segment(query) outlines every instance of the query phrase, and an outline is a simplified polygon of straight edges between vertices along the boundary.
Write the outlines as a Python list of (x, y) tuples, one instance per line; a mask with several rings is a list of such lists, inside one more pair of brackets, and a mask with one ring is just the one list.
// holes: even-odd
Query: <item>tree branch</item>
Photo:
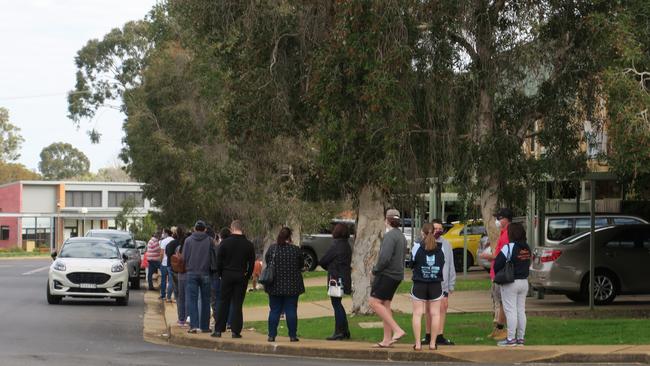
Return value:
[(284, 37), (295, 37), (299, 35), (296, 33), (292, 33), (290, 34), (286, 33), (284, 34), (283, 34), (276, 40), (274, 48), (271, 57), (272, 62), (271, 63), (269, 67), (269, 70), (272, 75), (273, 73), (273, 68), (277, 61), (277, 54), (280, 42)]
[(474, 63), (478, 63), (479, 61), (479, 56), (477, 52), (471, 44), (463, 37), (455, 33), (451, 32), (449, 32), (449, 36), (451, 40), (461, 46), (467, 52)]
[(638, 77), (640, 78), (639, 82), (640, 86), (643, 91), (648, 92), (646, 85), (647, 82), (650, 82), (650, 72), (646, 71), (637, 71), (635, 67), (630, 67), (632, 68), (627, 68), (623, 70), (624, 75), (625, 74), (633, 74)]

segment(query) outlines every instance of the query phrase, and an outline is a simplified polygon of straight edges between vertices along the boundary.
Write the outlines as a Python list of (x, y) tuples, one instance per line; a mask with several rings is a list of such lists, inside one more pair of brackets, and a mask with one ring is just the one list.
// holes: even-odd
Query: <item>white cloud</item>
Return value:
[[(9, 109), (11, 121), (21, 128), (25, 142), (19, 162), (31, 169), (37, 169), (41, 149), (54, 142), (68, 142), (82, 151), (90, 158), (92, 171), (111, 164), (120, 150), (123, 133), (121, 127), (124, 116), (116, 111), (108, 109), (97, 114), (93, 121), (83, 123), (78, 131), (67, 117), (66, 92), (74, 88), (76, 68), (73, 61), (76, 53), (89, 39), (101, 37), (112, 29), (118, 27), (131, 20), (142, 19), (157, 1), (153, 0), (0, 0), (0, 106)], [(101, 145), (92, 145), (85, 131), (90, 127), (96, 127), (102, 135)]]

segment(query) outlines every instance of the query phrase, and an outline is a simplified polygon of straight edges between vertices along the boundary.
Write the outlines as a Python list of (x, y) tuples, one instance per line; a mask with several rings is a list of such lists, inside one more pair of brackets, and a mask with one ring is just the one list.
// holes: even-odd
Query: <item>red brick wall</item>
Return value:
[[(0, 212), (5, 213), (18, 213), (21, 211), (22, 195), (22, 187), (20, 183), (16, 183), (0, 188)], [(19, 245), (19, 225), (20, 220), (17, 218), (0, 218), (0, 226), (9, 226), (9, 240), (0, 240), (0, 247), (9, 247)]]
[(5, 247), (13, 247), (18, 245), (18, 218), (0, 218), (0, 226), (9, 226), (9, 236), (8, 240), (0, 240), (0, 248)]
[(20, 183), (16, 183), (0, 188), (0, 212), (7, 213), (19, 213), (21, 209), (22, 197), (22, 187)]

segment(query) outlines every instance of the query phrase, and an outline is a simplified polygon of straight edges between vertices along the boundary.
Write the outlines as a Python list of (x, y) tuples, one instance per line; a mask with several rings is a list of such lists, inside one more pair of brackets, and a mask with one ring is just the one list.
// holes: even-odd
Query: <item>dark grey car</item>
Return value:
[(120, 254), (127, 256), (127, 266), (129, 273), (129, 277), (130, 287), (133, 289), (140, 289), (140, 270), (141, 256), (139, 251), (136, 247), (135, 240), (130, 232), (110, 229), (94, 229), (87, 232), (85, 236), (88, 237), (98, 237), (107, 238), (113, 240), (119, 248)]
[(354, 220), (333, 220), (328, 227), (321, 228), (317, 234), (312, 234), (306, 235), (302, 238), (301, 247), (304, 259), (304, 271), (314, 271), (318, 265), (318, 261), (323, 257), (332, 244), (333, 240), (331, 233), (335, 225), (341, 222), (349, 227), (351, 236), (350, 243), (352, 246), (353, 240), (353, 236), (355, 232), (355, 224)]
[[(594, 299), (596, 304), (609, 304), (620, 294), (650, 294), (650, 245), (650, 224), (634, 225), (609, 226), (595, 229), (595, 292)], [(535, 248), (533, 256), (529, 281), (533, 288), (549, 293), (560, 293), (575, 301), (586, 301), (588, 297), (590, 232), (585, 232), (565, 239), (555, 246)]]

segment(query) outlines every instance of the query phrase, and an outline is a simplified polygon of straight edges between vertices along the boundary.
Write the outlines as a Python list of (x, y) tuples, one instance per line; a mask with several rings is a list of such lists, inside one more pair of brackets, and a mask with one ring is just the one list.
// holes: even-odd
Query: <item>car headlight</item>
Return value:
[(120, 272), (124, 271), (125, 268), (123, 264), (121, 263), (116, 263), (112, 265), (111, 271), (115, 273), (116, 272)]
[(52, 268), (55, 270), (60, 271), (66, 271), (66, 266), (63, 262), (59, 261), (55, 261)]

